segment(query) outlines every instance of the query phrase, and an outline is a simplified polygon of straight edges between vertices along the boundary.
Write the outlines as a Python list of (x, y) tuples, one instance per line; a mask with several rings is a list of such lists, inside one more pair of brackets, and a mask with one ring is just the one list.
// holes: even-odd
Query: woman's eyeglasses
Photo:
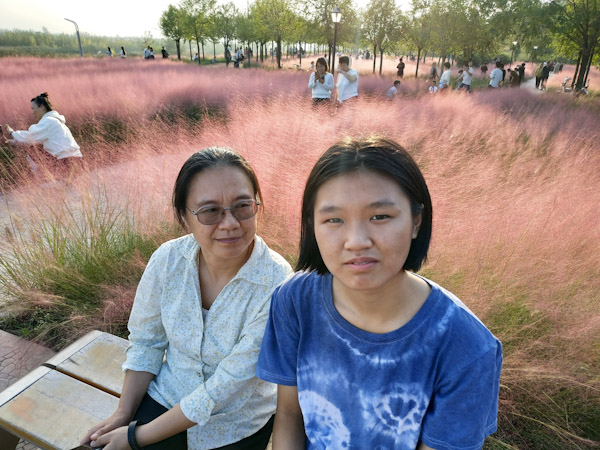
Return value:
[(235, 203), (230, 207), (226, 208), (218, 205), (209, 205), (201, 207), (197, 210), (193, 211), (186, 206), (186, 207), (191, 214), (196, 216), (199, 223), (206, 225), (213, 225), (219, 223), (224, 218), (226, 211), (230, 211), (234, 218), (239, 221), (249, 219), (256, 215), (260, 202), (252, 199), (242, 200)]

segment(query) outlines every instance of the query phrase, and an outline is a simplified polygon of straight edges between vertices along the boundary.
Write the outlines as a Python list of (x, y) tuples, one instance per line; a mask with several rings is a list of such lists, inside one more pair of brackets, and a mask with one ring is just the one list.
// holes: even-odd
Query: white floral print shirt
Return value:
[(251, 435), (263, 427), (274, 413), (276, 404), (276, 386), (256, 378), (256, 365), (269, 311), (272, 290), (292, 272), (290, 265), (277, 253), (269, 249), (262, 239), (256, 235), (251, 256), (235, 276), (221, 291), (203, 319), (197, 260), (199, 246), (191, 234), (165, 243), (153, 254), (140, 281), (129, 320), (130, 342), (123, 370), (147, 371), (157, 375), (149, 386), (148, 395), (168, 409), (179, 403), (185, 416), (198, 424), (188, 430), (188, 447), (195, 450), (210, 449), (231, 444)]

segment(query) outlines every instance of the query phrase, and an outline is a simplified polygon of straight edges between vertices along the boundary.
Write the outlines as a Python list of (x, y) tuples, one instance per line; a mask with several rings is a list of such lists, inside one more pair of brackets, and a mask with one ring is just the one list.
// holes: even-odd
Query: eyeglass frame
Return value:
[[(247, 220), (255, 217), (258, 212), (258, 208), (261, 204), (260, 200), (252, 199), (247, 199), (243, 200), (239, 200), (229, 207), (225, 207), (218, 205), (205, 205), (201, 207), (194, 211), (192, 210), (186, 205), (186, 209), (193, 215), (195, 216), (198, 222), (203, 225), (215, 225), (221, 222), (225, 217), (227, 211), (230, 211), (232, 216), (239, 222), (243, 220)], [(222, 212), (220, 218), (217, 222), (207, 224), (200, 221), (199, 214), (203, 208), (214, 208), (221, 208)], [(256, 209), (253, 215), (249, 217), (242, 219), (238, 218), (234, 212), (235, 210), (235, 205), (244, 202), (251, 202), (256, 205)]]

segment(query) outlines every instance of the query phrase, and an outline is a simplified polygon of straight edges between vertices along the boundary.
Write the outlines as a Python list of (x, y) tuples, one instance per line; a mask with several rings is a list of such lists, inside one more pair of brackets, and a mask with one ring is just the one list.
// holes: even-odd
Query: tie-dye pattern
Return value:
[(284, 283), (273, 295), (270, 315), (258, 363), (257, 374), (262, 379), (280, 384), (296, 386), (304, 420), (308, 449), (339, 449), (414, 450), (420, 440), (436, 449), (473, 449), (481, 447), (486, 436), (495, 431), (500, 369), (502, 360), (500, 343), (458, 298), (429, 280), (432, 291), (422, 308), (408, 324), (390, 333), (374, 334), (358, 329), (346, 321), (335, 309), (331, 295), (331, 275), (299, 273)]

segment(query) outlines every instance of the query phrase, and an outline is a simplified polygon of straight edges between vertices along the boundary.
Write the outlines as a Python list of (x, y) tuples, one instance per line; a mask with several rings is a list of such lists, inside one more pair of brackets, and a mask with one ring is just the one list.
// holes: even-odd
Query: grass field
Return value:
[(383, 98), (395, 74), (380, 77), (361, 72), (359, 102), (338, 110), (316, 110), (311, 107), (307, 72), (206, 68), (161, 61), (11, 59), (3, 60), (0, 99), (0, 122), (23, 128), (32, 122), (28, 99), (47, 90), (83, 148), (85, 167), (68, 185), (40, 185), (49, 180), (31, 176), (22, 151), (3, 148), (1, 183), (3, 191), (0, 287), (7, 301), (0, 327), (58, 348), (93, 327), (123, 335), (137, 281), (150, 254), (160, 242), (180, 234), (169, 210), (170, 193), (178, 168), (193, 151), (212, 145), (228, 145), (243, 154), (256, 169), (265, 198), (265, 211), (259, 218), (260, 235), (291, 261), (295, 259), (299, 228), (300, 197), (306, 177), (315, 160), (330, 145), (342, 137), (381, 134), (397, 140), (413, 154), (425, 174), (433, 199), (434, 229), (429, 261), (421, 272), (457, 294), (504, 343), (504, 356), (498, 432), (486, 441), (485, 449), (586, 449), (600, 446), (600, 189), (600, 109), (597, 98), (578, 99), (559, 93), (534, 94), (523, 88), (429, 96), (424, 80), (406, 79), (393, 103)]

